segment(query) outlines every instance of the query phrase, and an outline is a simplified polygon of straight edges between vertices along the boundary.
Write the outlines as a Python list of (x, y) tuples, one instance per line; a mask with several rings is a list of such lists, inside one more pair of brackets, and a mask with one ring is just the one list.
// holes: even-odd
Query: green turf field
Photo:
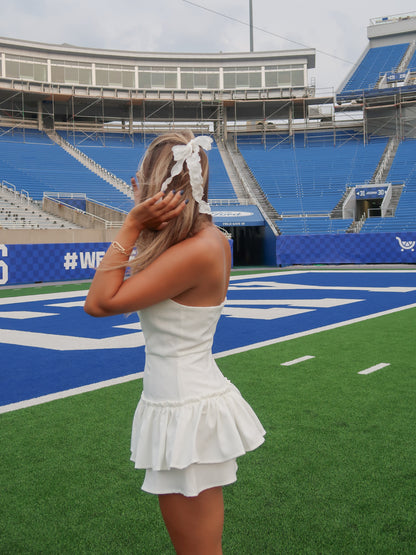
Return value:
[[(238, 387), (257, 413), (267, 431), (265, 445), (240, 459), (237, 483), (225, 488), (226, 520), (224, 534), (224, 554), (416, 554), (416, 362), (414, 354), (415, 308), (217, 360), (220, 368)], [(0, 417), (1, 464), (0, 471), (1, 510), (0, 554), (174, 554), (159, 514), (157, 498), (140, 491), (144, 471), (134, 470), (129, 460), (129, 445), (132, 416), (141, 390), (141, 380), (124, 384), (5, 414)], [(358, 371), (380, 362), (391, 363), (388, 367), (368, 375), (359, 375)], [(280, 366), (284, 362), (309, 354), (316, 358), (291, 366)]]

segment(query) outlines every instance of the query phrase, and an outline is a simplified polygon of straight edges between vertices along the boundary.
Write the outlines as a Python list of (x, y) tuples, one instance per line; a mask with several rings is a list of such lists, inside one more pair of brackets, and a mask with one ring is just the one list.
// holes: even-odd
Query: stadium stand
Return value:
[[(18, 190), (25, 189), (34, 201), (42, 201), (44, 193), (60, 192), (65, 193), (86, 193), (91, 200), (125, 211), (131, 206), (131, 199), (88, 170), (71, 156), (48, 138), (46, 134), (32, 129), (29, 136), (17, 133), (11, 134), (4, 134), (0, 137), (1, 145), (0, 151), (1, 177), (16, 186)], [(14, 138), (9, 141), (10, 136)]]
[(25, 196), (13, 191), (5, 184), (0, 189), (0, 229), (35, 229), (78, 228), (76, 224), (67, 221), (59, 217), (47, 213), (40, 209), (38, 205)]
[(394, 217), (379, 217), (367, 218), (362, 228), (361, 232), (385, 232), (416, 231), (416, 225), (415, 209), (416, 205), (416, 139), (407, 139), (400, 143), (390, 170), (387, 180), (392, 183), (404, 183), (404, 188), (397, 208)]
[[(156, 135), (136, 134), (132, 135), (106, 134), (104, 143), (99, 136), (87, 137), (82, 133), (73, 133), (68, 136), (63, 133), (59, 133), (62, 137), (72, 143), (85, 154), (118, 177), (129, 183), (131, 177), (135, 172), (144, 154), (147, 147)], [(211, 151), (207, 151), (210, 168), (210, 181), (209, 198), (214, 201), (229, 199), (237, 200), (237, 197), (228, 176), (218, 149), (214, 140)]]
[(346, 230), (351, 222), (344, 220), (337, 222), (329, 216), (345, 192), (347, 186), (369, 182), (375, 170), (387, 143), (386, 138), (376, 138), (366, 145), (364, 138), (360, 133), (352, 136), (350, 132), (338, 131), (334, 140), (334, 133), (325, 133), (315, 134), (313, 143), (305, 144), (304, 134), (300, 133), (294, 136), (293, 147), (289, 140), (271, 146), (267, 149), (262, 145), (247, 137), (239, 141), (239, 148), (260, 185), (275, 209), (283, 218), (276, 223), (283, 233), (316, 233), (341, 232)]
[(343, 94), (353, 91), (360, 91), (372, 89), (376, 86), (380, 78), (385, 72), (396, 71), (410, 43), (399, 44), (384, 46), (370, 48), (363, 59), (338, 96), (342, 98)]

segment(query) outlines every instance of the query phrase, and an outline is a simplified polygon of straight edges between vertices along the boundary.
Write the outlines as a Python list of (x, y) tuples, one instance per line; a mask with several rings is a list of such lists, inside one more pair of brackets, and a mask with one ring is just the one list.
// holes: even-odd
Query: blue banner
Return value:
[(360, 200), (378, 198), (384, 198), (388, 188), (388, 186), (377, 186), (375, 187), (368, 186), (364, 187), (356, 187), (355, 191), (356, 195), (356, 198)]
[[(10, 285), (62, 281), (85, 280), (92, 279), (97, 268), (110, 244), (109, 242), (96, 242), (94, 243), (30, 244), (0, 244), (0, 285)], [(231, 251), (234, 243), (230, 239)]]
[(404, 81), (406, 78), (408, 74), (408, 71), (403, 71), (405, 72), (393, 73), (386, 74), (387, 82), (393, 82)]
[(49, 244), (14, 244), (8, 245), (0, 244), (0, 285), (7, 285), (30, 283), (74, 280), (91, 279), (110, 244), (109, 243), (77, 243)]
[(389, 264), (393, 263), (406, 264), (416, 264), (416, 232), (402, 232), (398, 233), (373, 233), (351, 234), (299, 235), (283, 235), (276, 238), (276, 261), (278, 266), (322, 264)]

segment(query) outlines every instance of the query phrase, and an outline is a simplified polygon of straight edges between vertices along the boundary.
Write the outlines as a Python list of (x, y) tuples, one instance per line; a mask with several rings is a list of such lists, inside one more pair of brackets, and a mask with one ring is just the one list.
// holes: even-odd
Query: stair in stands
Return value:
[(115, 188), (128, 196), (129, 198), (133, 198), (132, 188), (124, 181), (113, 174), (90, 158), (88, 156), (66, 140), (56, 132), (51, 130), (45, 130), (50, 139), (57, 144), (88, 169), (110, 184)]

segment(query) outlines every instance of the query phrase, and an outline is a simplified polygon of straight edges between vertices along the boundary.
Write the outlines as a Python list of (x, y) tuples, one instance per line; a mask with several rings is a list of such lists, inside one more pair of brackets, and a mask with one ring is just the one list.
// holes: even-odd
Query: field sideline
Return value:
[[(226, 522), (224, 534), (224, 554), (242, 555), (261, 554), (416, 553), (416, 547), (416, 438), (416, 362), (414, 354), (415, 307), (394, 313), (224, 357), (217, 361), (224, 374), (234, 382), (256, 411), (267, 431), (265, 446), (240, 459), (237, 484), (225, 488)], [(132, 416), (141, 390), (141, 379), (1, 415), (0, 437), (2, 446), (0, 482), (2, 491), (0, 553), (174, 554), (153, 497), (140, 491), (143, 472), (134, 470), (129, 460), (129, 440)], [(358, 373), (380, 363), (390, 364), (370, 374)], [(33, 290), (20, 290), (23, 295)]]

